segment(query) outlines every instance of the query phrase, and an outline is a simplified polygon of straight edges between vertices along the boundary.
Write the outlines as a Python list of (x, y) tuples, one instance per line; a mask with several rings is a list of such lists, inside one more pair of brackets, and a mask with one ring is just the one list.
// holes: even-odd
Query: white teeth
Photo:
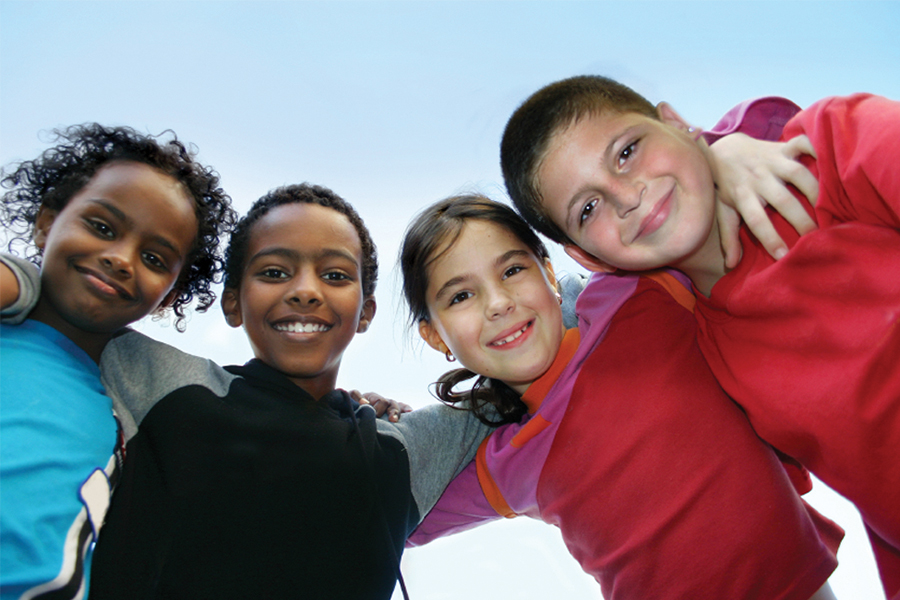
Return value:
[(274, 325), (275, 330), (295, 333), (311, 333), (327, 331), (331, 326), (323, 324), (305, 323), (294, 322), (290, 323), (285, 323)]
[(507, 337), (502, 340), (497, 341), (491, 344), (497, 346), (501, 346), (509, 343), (520, 337), (528, 327), (528, 323), (522, 329)]

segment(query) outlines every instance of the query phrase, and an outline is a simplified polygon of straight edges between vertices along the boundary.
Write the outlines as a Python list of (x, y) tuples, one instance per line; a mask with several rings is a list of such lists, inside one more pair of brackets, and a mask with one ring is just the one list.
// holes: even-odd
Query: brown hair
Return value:
[[(504, 228), (521, 240), (541, 262), (549, 257), (546, 247), (534, 231), (510, 207), (482, 196), (473, 194), (451, 197), (440, 201), (423, 210), (408, 227), (401, 248), (399, 261), (403, 278), (403, 296), (409, 310), (409, 327), (430, 319), (426, 297), (429, 267), (454, 245), (468, 220), (476, 219), (493, 223)], [(518, 422), (527, 410), (518, 393), (501, 381), (479, 375), (462, 367), (446, 373), (435, 383), (435, 395), (444, 403), (455, 406), (466, 402), (465, 409), (472, 410), (479, 419), (488, 424), (495, 425), (511, 422)], [(471, 388), (461, 392), (454, 391), (455, 386), (471, 378), (477, 378)], [(499, 420), (494, 419), (499, 414)]]
[(585, 116), (610, 112), (623, 113), (634, 112), (658, 120), (657, 108), (645, 98), (627, 86), (602, 76), (579, 76), (555, 82), (534, 93), (516, 110), (507, 123), (501, 142), (501, 166), (507, 190), (517, 210), (530, 225), (552, 240), (562, 244), (570, 241), (564, 231), (552, 221), (542, 204), (537, 174), (553, 137)]

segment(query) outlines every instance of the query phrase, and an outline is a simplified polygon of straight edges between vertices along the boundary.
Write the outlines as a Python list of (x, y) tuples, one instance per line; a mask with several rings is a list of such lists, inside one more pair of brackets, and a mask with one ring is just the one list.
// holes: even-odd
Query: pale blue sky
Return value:
[[(466, 188), (504, 199), (498, 164), (498, 141), (507, 117), (526, 96), (548, 82), (575, 74), (598, 73), (622, 80), (655, 102), (667, 100), (694, 124), (708, 126), (738, 101), (761, 95), (783, 95), (804, 106), (823, 96), (867, 90), (900, 100), (900, 2), (14, 2), (0, 3), (0, 164), (31, 158), (44, 148), (47, 129), (87, 121), (129, 125), (153, 133), (169, 128), (199, 147), (200, 159), (215, 166), (241, 212), (269, 188), (304, 180), (329, 186), (354, 204), (372, 229), (382, 260), (378, 316), (370, 332), (356, 339), (345, 357), (340, 384), (374, 390), (418, 405), (428, 401), (427, 386), (447, 367), (441, 356), (406, 344), (394, 297), (393, 263), (399, 238), (412, 213), (433, 201)], [(517, 519), (407, 553), (405, 569), (412, 598), (600, 598), (598, 586), (580, 572), (551, 527)], [(841, 599), (877, 599), (880, 590), (855, 514), (825, 490), (813, 496), (814, 504), (849, 530), (833, 585)], [(142, 329), (182, 348), (227, 363), (244, 362), (251, 354), (241, 332), (228, 330), (218, 311), (195, 316), (184, 336), (147, 322)], [(555, 253), (564, 270), (572, 266)]]

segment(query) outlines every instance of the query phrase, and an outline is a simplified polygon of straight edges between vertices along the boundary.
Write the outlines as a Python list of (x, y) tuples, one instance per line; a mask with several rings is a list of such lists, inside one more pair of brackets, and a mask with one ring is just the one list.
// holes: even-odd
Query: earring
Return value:
[(449, 362), (455, 362), (457, 359), (452, 354), (450, 350), (448, 349), (445, 353), (446, 360)]
[(562, 305), (563, 301), (563, 299), (561, 295), (561, 293), (557, 292), (555, 294), (559, 304)]

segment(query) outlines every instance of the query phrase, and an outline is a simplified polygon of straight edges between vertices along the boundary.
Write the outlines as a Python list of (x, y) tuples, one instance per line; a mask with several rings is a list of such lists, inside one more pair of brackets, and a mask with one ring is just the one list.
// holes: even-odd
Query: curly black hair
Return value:
[(374, 295), (378, 272), (377, 250), (368, 229), (354, 208), (345, 200), (326, 187), (304, 183), (280, 187), (272, 190), (255, 202), (247, 214), (238, 223), (232, 233), (225, 255), (225, 269), (224, 284), (226, 288), (236, 289), (240, 287), (252, 226), (274, 208), (283, 205), (295, 203), (317, 204), (334, 210), (346, 216), (357, 232), (361, 243), (362, 263), (361, 279), (363, 295), (367, 297)]
[[(129, 127), (109, 127), (94, 123), (87, 123), (53, 131), (54, 141), (59, 143), (34, 160), (21, 162), (3, 170), (0, 185), (8, 191), (3, 194), (3, 206), (0, 221), (11, 233), (8, 246), (11, 252), (14, 245), (29, 245), (36, 220), (42, 208), (61, 211), (75, 194), (81, 190), (103, 166), (113, 161), (131, 161), (149, 165), (179, 181), (194, 201), (198, 227), (198, 234), (175, 287), (180, 293), (170, 306), (176, 315), (176, 328), (182, 332), (185, 327), (185, 307), (196, 298), (198, 311), (206, 311), (217, 298), (210, 288), (220, 275), (223, 264), (220, 252), (221, 239), (234, 225), (237, 216), (231, 207), (231, 200), (219, 185), (219, 175), (212, 169), (195, 161), (195, 148), (185, 146), (170, 129), (156, 136), (142, 134)], [(41, 264), (41, 250), (32, 245), (27, 257), (37, 264)]]

